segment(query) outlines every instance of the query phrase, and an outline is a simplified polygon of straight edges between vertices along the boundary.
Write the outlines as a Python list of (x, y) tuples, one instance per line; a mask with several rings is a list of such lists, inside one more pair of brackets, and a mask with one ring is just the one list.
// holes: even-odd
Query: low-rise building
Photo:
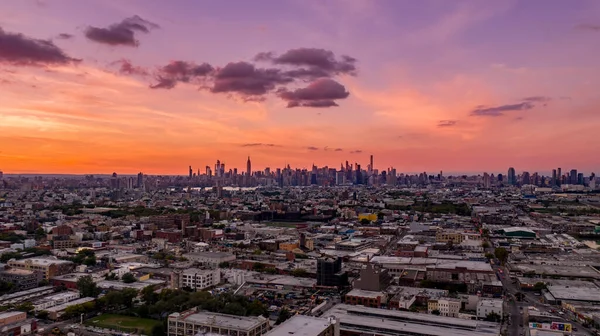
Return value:
[(180, 313), (173, 313), (168, 316), (168, 336), (181, 336), (194, 335), (203, 332), (224, 335), (257, 336), (266, 334), (270, 330), (269, 320), (261, 316), (256, 317), (250, 316), (238, 316), (200, 311), (193, 309)]
[(345, 295), (344, 302), (351, 305), (361, 305), (367, 307), (379, 308), (383, 304), (387, 303), (387, 296), (385, 293), (377, 291), (370, 291), (358, 289), (353, 289)]
[(55, 306), (45, 309), (48, 313), (48, 318), (55, 320), (59, 318), (63, 315), (67, 308), (73, 306), (88, 303), (86, 302), (91, 302), (95, 300), (95, 298), (89, 297), (86, 297), (71, 301), (70, 301), (60, 305)]
[(18, 269), (4, 269), (0, 271), (0, 281), (8, 282), (13, 284), (13, 288), (15, 288), (18, 290), (25, 290), (37, 287), (41, 279), (41, 274), (30, 270)]
[(461, 301), (457, 299), (449, 298), (442, 298), (435, 300), (428, 300), (428, 311), (431, 315), (434, 311), (438, 311), (440, 316), (451, 317), (458, 317), (461, 306)]
[(9, 336), (18, 335), (27, 335), (32, 333), (37, 330), (37, 325), (35, 319), (27, 319), (27, 314), (24, 312), (14, 311), (16, 312), (8, 312), (0, 313), (0, 335), (5, 335)]
[(236, 256), (230, 253), (224, 252), (192, 252), (194, 253), (189, 253), (182, 255), (187, 259), (202, 265), (216, 268), (220, 263), (227, 262), (232, 262), (236, 260)]
[(214, 286), (220, 283), (220, 269), (205, 269), (205, 270), (194, 268), (184, 270), (179, 278), (180, 280), (180, 288), (187, 287), (197, 290), (201, 290), (210, 287)]
[(80, 298), (80, 293), (75, 291), (67, 291), (42, 298), (33, 303), (34, 305), (34, 310), (37, 311), (45, 310), (48, 308), (60, 305), (72, 301), (76, 300)]
[(501, 317), (503, 314), (503, 300), (481, 299), (477, 305), (477, 318), (485, 318), (492, 313), (496, 314)]
[(70, 261), (62, 260), (54, 258), (47, 258), (35, 257), (37, 258), (32, 258), (17, 260), (10, 260), (8, 263), (9, 266), (17, 269), (34, 271), (42, 275), (42, 279), (47, 280), (55, 276), (65, 274), (71, 272), (74, 267), (74, 263)]
[(339, 321), (332, 317), (326, 318), (322, 318), (299, 315), (295, 315), (266, 334), (269, 336), (288, 336), (292, 335), (297, 336), (340, 336), (339, 325)]

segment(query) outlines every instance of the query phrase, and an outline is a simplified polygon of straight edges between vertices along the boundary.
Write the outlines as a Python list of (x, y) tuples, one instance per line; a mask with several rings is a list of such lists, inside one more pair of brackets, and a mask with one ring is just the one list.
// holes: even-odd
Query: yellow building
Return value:
[(279, 245), (279, 249), (282, 250), (288, 251), (292, 251), (295, 249), (299, 248), (299, 244), (296, 240), (295, 242), (290, 242), (280, 243)]
[(366, 219), (370, 221), (376, 221), (378, 218), (377, 214), (365, 213), (363, 213), (358, 215), (358, 220), (360, 221), (364, 219)]
[(437, 300), (429, 300), (428, 303), (428, 313), (432, 314), (432, 311), (438, 310), (439, 312), (439, 305)]
[(436, 233), (436, 242), (447, 243), (451, 241), (455, 244), (459, 244), (463, 242), (465, 237), (462, 232), (461, 232), (439, 230)]

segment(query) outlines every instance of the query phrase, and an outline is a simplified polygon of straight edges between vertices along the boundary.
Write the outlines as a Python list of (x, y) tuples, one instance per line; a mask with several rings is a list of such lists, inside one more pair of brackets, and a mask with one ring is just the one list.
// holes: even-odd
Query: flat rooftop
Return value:
[(361, 297), (365, 297), (375, 299), (379, 297), (384, 298), (386, 295), (382, 292), (376, 291), (372, 291), (357, 289), (352, 289), (351, 291), (346, 294), (346, 296)]
[(324, 313), (324, 316), (332, 316), (340, 320), (340, 326), (342, 330), (350, 330), (356, 332), (376, 333), (382, 335), (400, 335), (404, 334), (419, 335), (444, 336), (450, 335), (457, 336), (482, 336), (499, 335), (500, 331), (500, 325), (496, 323), (470, 320), (432, 315), (390, 310), (347, 305), (339, 303)]
[(203, 311), (199, 311), (188, 315), (185, 313), (174, 313), (169, 315), (169, 319), (176, 319), (179, 321), (183, 321), (200, 325), (209, 325), (236, 329), (251, 330), (257, 327), (266, 321), (266, 319), (262, 317), (242, 316), (238, 316), (215, 313)]
[(85, 297), (72, 301), (68, 302), (64, 304), (52, 307), (45, 309), (46, 311), (51, 312), (59, 312), (65, 309), (70, 306), (77, 305), (93, 301), (95, 300), (95, 298), (89, 297)]
[(557, 285), (548, 286), (548, 290), (556, 299), (563, 300), (569, 300), (591, 302), (600, 302), (600, 288), (576, 287)]
[(271, 336), (311, 336), (318, 335), (335, 323), (335, 320), (331, 320), (327, 318), (320, 318), (301, 315), (295, 315), (265, 335)]

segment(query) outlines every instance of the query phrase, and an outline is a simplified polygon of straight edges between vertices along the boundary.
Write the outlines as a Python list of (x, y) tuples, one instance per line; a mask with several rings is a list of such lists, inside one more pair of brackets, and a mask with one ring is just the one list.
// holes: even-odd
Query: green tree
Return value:
[(47, 319), (49, 314), (48, 311), (43, 310), (38, 312), (37, 311), (36, 317), (39, 319)]
[(82, 297), (97, 297), (100, 293), (101, 291), (97, 286), (93, 279), (89, 274), (78, 279), (77, 283), (77, 287)]
[(432, 310), (431, 314), (436, 315), (440, 315), (440, 311), (436, 309), (437, 310)]
[(481, 246), (482, 246), (482, 248), (486, 249), (490, 247), (490, 244), (486, 241), (484, 241)]
[(508, 259), (509, 253), (504, 247), (499, 247), (495, 249), (494, 254), (503, 266), (504, 265)]
[(277, 320), (276, 319), (275, 325), (278, 325), (284, 322), (292, 316), (290, 311), (286, 308), (282, 308), (279, 313)]
[(494, 259), (495, 255), (494, 257), (494, 254), (490, 253), (486, 253), (485, 256), (488, 260), (490, 260)]
[(265, 269), (264, 268), (264, 272), (268, 274), (277, 274), (277, 272), (278, 272), (276, 268), (270, 267)]
[(133, 300), (138, 296), (139, 292), (135, 289), (130, 288), (126, 288), (121, 291), (120, 296), (121, 294), (123, 304), (128, 308), (131, 308), (133, 305)]
[(263, 271), (265, 269), (265, 265), (261, 263), (258, 262), (253, 264), (253, 270), (259, 272)]
[(150, 305), (154, 304), (158, 301), (159, 297), (159, 296), (155, 291), (155, 287), (153, 286), (149, 286), (144, 288), (141, 290), (141, 297), (144, 302), (148, 305)]
[(502, 317), (498, 314), (494, 312), (490, 312), (486, 317), (485, 319), (486, 321), (495, 322), (500, 322)]
[(32, 312), (34, 309), (34, 305), (30, 302), (26, 302), (22, 303), (16, 307), (16, 310), (22, 311), (28, 313)]
[(133, 274), (129, 272), (123, 275), (122, 278), (121, 278), (124, 283), (132, 283), (137, 281), (137, 280)]
[(224, 262), (219, 263), (219, 268), (230, 268), (230, 263), (226, 261)]
[(295, 268), (291, 273), (292, 276), (297, 277), (302, 277), (306, 276), (308, 272), (304, 269), (300, 268)]
[(152, 328), (151, 332), (151, 336), (162, 336), (166, 335), (164, 327), (161, 323), (160, 325), (156, 325)]
[(111, 272), (105, 275), (105, 279), (108, 280), (119, 280), (119, 278), (115, 273)]
[(260, 255), (262, 254), (262, 250), (258, 249), (257, 249), (253, 251), (253, 254), (256, 255)]
[(360, 224), (365, 225), (367, 225), (371, 223), (371, 221), (370, 220), (366, 218), (362, 218), (360, 221)]
[(547, 285), (543, 282), (537, 282), (536, 284), (535, 282), (533, 289), (536, 291), (540, 292), (545, 289), (547, 289)]

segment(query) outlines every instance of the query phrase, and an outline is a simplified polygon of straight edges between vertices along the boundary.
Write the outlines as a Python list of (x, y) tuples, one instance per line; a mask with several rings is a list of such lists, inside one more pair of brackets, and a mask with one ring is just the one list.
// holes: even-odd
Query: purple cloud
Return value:
[(356, 75), (356, 59), (349, 56), (343, 55), (338, 59), (333, 52), (328, 50), (315, 48), (299, 48), (289, 50), (280, 56), (276, 56), (273, 52), (262, 52), (255, 56), (254, 61), (267, 61), (279, 65), (285, 65), (299, 67), (307, 67), (309, 68), (296, 74), (303, 77), (315, 78), (343, 74)]
[(70, 57), (61, 49), (52, 42), (47, 40), (31, 38), (19, 33), (9, 33), (0, 28), (0, 63), (23, 66), (37, 66), (60, 65), (64, 65), (79, 61)]
[(121, 22), (110, 26), (106, 28), (101, 28), (90, 26), (85, 29), (85, 36), (92, 41), (113, 46), (117, 46), (119, 45), (137, 47), (139, 43), (135, 36), (136, 32), (148, 33), (152, 29), (159, 28), (159, 26), (136, 15), (125, 19)]
[(600, 32), (600, 25), (598, 24), (580, 24), (575, 26), (576, 29), (592, 31), (596, 31)]
[(341, 148), (337, 148), (333, 151), (338, 152), (340, 152), (344, 150)]
[(505, 112), (518, 111), (528, 110), (536, 107), (530, 102), (526, 101), (520, 103), (514, 104), (510, 104), (493, 107), (479, 107), (471, 111), (471, 116), (487, 116), (496, 117), (504, 115)]
[(143, 67), (139, 66), (135, 66), (130, 60), (126, 59), (122, 59), (112, 63), (112, 65), (119, 65), (119, 71), (121, 74), (134, 75), (143, 76), (147, 76), (148, 74), (148, 70)]
[(362, 150), (353, 150), (349, 152), (352, 154), (359, 154), (363, 152)]
[(544, 103), (548, 102), (552, 100), (550, 97), (540, 96), (533, 96), (529, 97), (526, 97), (521, 100), (525, 102), (538, 103)]
[(211, 92), (216, 93), (236, 93), (245, 96), (261, 96), (273, 90), (277, 84), (286, 84), (291, 83), (293, 79), (284, 75), (279, 69), (268, 69), (256, 68), (253, 64), (246, 62), (232, 62), (222, 68), (217, 70), (214, 79), (213, 87), (211, 88)]
[(200, 79), (205, 79), (212, 75), (215, 70), (213, 66), (207, 63), (203, 63), (199, 65), (191, 62), (179, 61), (172, 61), (172, 62), (158, 69), (155, 75), (157, 83), (149, 87), (154, 88), (172, 89), (179, 82), (187, 83), (191, 82), (195, 82)]
[(74, 35), (66, 33), (62, 33), (60, 34), (55, 38), (60, 39), (66, 40), (67, 39), (71, 39), (75, 36)]
[(247, 144), (242, 144), (241, 147), (279, 147), (278, 145), (269, 143), (245, 143)]
[(338, 106), (334, 100), (339, 99), (344, 99), (348, 97), (349, 93), (342, 84), (328, 78), (321, 78), (308, 85), (307, 87), (298, 89), (291, 91), (285, 88), (282, 88), (277, 91), (279, 97), (288, 102), (288, 108), (301, 106), (308, 107), (327, 107)]
[(440, 120), (437, 126), (440, 127), (451, 127), (456, 125), (458, 121), (454, 120)]
[(320, 149), (318, 147), (310, 146), (305, 149), (307, 149), (311, 151), (316, 151)]

